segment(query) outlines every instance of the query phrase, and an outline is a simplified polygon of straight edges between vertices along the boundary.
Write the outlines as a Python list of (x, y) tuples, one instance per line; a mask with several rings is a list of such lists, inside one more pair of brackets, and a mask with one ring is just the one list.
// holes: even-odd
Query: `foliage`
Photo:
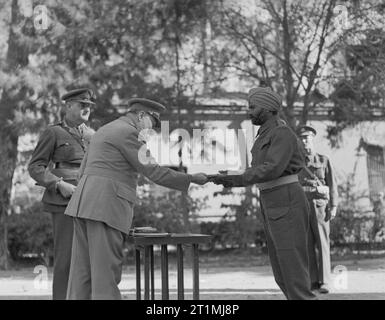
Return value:
[[(239, 196), (240, 196), (240, 203), (233, 203), (231, 200), (230, 203), (222, 203), (222, 207), (228, 209), (226, 215), (214, 229), (215, 241), (218, 241), (223, 246), (229, 245), (232, 247), (236, 245), (239, 248), (246, 248), (251, 244), (260, 244), (264, 242), (263, 223), (261, 220), (261, 215), (258, 198), (260, 198), (252, 187), (246, 187)], [(220, 195), (225, 196), (231, 194), (233, 191), (224, 188), (221, 192), (216, 193), (214, 196)], [(227, 236), (229, 240), (225, 240)], [(205, 226), (209, 227), (210, 225)]]
[(36, 203), (20, 214), (11, 214), (8, 220), (9, 235), (8, 236), (10, 256), (16, 261), (21, 258), (23, 254), (37, 254), (47, 260), (52, 255), (53, 245), (52, 227), (50, 214), (43, 211), (40, 203)]
[(332, 220), (330, 226), (331, 230), (330, 233), (331, 245), (342, 245), (350, 243), (373, 243), (377, 241), (376, 236), (379, 230), (378, 225), (378, 216), (373, 212), (363, 212), (357, 205), (360, 198), (364, 197), (364, 195), (358, 194), (352, 192), (352, 186), (349, 182), (339, 185), (339, 189), (340, 203), (339, 203), (337, 216)]
[(330, 96), (335, 106), (331, 120), (335, 121), (336, 125), (328, 127), (328, 137), (333, 143), (338, 144), (338, 136), (344, 128), (352, 127), (360, 121), (371, 119), (372, 113), (380, 113), (385, 100), (384, 71), (385, 63), (385, 36), (383, 18), (385, 12), (383, 4), (370, 5), (370, 1), (362, 4), (361, 13), (356, 11), (355, 24), (354, 29), (350, 30), (346, 34), (341, 40), (343, 59), (339, 63), (335, 63), (336, 70), (341, 69), (339, 77), (336, 77), (333, 84), (334, 90)]
[(196, 232), (198, 227), (196, 220), (195, 220), (197, 212), (204, 207), (204, 199), (194, 199), (188, 196), (186, 199), (186, 207), (181, 207), (182, 196), (181, 192), (173, 190), (167, 190), (163, 192), (163, 195), (154, 195), (154, 193), (149, 190), (143, 190), (143, 193), (141, 197), (140, 204), (135, 206), (134, 211), (133, 227), (138, 227), (149, 226), (157, 228), (157, 230), (161, 232), (180, 233), (187, 232), (183, 219), (183, 213), (186, 208), (189, 213), (189, 217), (192, 223), (190, 231)]
[(200, 223), (200, 233), (213, 235), (213, 239), (211, 245), (211, 249), (216, 249), (219, 245), (222, 249), (233, 248), (239, 248), (244, 249), (252, 245), (256, 245), (257, 247), (264, 246), (265, 241), (265, 237), (263, 229), (257, 217), (253, 215), (245, 218), (244, 225), (240, 226), (239, 220), (235, 220), (225, 215), (219, 222), (204, 222)]
[[(322, 86), (325, 79), (323, 75), (324, 71), (328, 66), (328, 61), (336, 50), (336, 34), (333, 22), (333, 10), (337, 2), (333, 0), (315, 1), (276, 1), (263, 0), (256, 2), (256, 6), (251, 8), (246, 4), (242, 2), (229, 6), (224, 6), (221, 11), (223, 19), (224, 37), (235, 44), (231, 49), (226, 48), (221, 64), (225, 65), (247, 83), (256, 82), (257, 84), (271, 86), (283, 96), (286, 106), (283, 112), (292, 128), (299, 122), (303, 123), (307, 121), (307, 116), (310, 109), (320, 102), (315, 92), (323, 92), (322, 98), (325, 99), (325, 92)], [(302, 118), (295, 120), (293, 114), (294, 103), (303, 101)]]

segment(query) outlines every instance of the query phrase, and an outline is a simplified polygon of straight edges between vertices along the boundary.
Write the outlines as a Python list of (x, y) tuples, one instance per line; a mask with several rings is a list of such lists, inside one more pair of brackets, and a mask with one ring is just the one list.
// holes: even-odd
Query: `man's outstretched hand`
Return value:
[(224, 175), (218, 175), (214, 177), (209, 180), (213, 182), (213, 183), (218, 185), (222, 185), (226, 188), (230, 188), (233, 187), (233, 182), (231, 181), (230, 180), (228, 176)]
[(198, 173), (196, 174), (192, 174), (191, 177), (191, 182), (199, 185), (203, 185), (207, 183), (209, 181), (207, 175), (202, 173)]

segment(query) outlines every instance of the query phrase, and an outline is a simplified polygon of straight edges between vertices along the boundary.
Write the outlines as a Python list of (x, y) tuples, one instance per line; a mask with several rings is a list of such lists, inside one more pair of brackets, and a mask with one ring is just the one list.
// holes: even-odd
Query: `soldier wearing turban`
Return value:
[(218, 176), (213, 183), (222, 184), (226, 187), (235, 187), (255, 185), (260, 189), (260, 202), (269, 255), (275, 279), (287, 299), (314, 299), (315, 295), (311, 291), (309, 272), (307, 244), (307, 239), (309, 228), (309, 207), (303, 190), (298, 179), (298, 174), (304, 166), (304, 157), (301, 144), (294, 133), (279, 116), (282, 105), (282, 98), (270, 88), (258, 87), (250, 90), (248, 96), (249, 110), (248, 114), (253, 124), (259, 126), (257, 138), (251, 150), (252, 156), (251, 166), (242, 175), (235, 177)]
[(276, 115), (281, 110), (282, 100), (280, 96), (269, 88), (261, 87), (256, 88), (252, 88), (249, 92), (248, 96), (249, 106), (249, 116), (251, 119), (253, 124), (259, 126), (263, 124), (271, 115)]

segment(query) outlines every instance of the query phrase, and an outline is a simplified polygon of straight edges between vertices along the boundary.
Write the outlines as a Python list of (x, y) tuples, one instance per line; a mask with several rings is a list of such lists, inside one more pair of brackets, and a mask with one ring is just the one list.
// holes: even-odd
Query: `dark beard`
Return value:
[(251, 116), (251, 120), (252, 124), (258, 126), (262, 125), (262, 122), (260, 118), (252, 117)]
[(253, 125), (259, 126), (263, 124), (265, 122), (263, 118), (265, 118), (261, 115), (264, 113), (262, 111), (260, 112), (259, 113), (255, 115), (256, 114), (250, 114), (249, 117)]

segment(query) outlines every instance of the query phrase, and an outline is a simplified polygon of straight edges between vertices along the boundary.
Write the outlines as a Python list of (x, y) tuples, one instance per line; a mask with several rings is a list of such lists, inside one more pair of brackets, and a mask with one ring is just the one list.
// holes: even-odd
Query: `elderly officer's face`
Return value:
[(140, 111), (138, 115), (140, 126), (142, 130), (147, 129), (151, 129), (153, 128), (155, 124), (155, 120), (151, 115), (146, 112), (142, 111)]
[(79, 125), (89, 120), (90, 112), (91, 112), (90, 105), (86, 103), (75, 101), (67, 103), (67, 107), (66, 114), (66, 118), (74, 123), (74, 124)]

